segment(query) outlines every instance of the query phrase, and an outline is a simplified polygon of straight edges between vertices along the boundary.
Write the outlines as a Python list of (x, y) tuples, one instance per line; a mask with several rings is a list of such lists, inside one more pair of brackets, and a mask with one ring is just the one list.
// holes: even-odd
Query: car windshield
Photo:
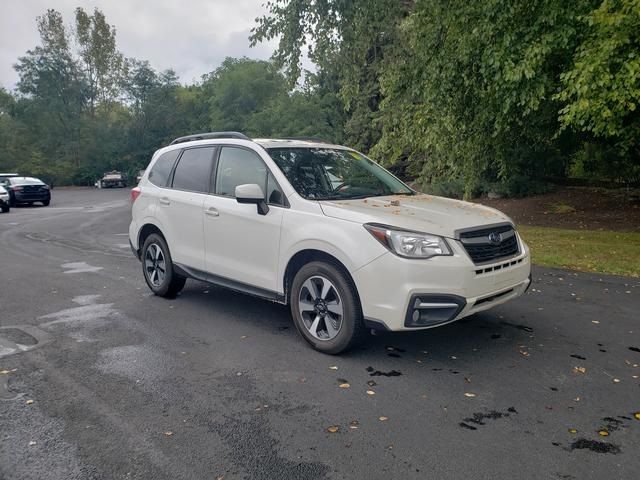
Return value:
[(403, 183), (374, 162), (363, 155), (350, 150), (323, 148), (271, 148), (267, 151), (298, 193), (305, 198), (315, 200), (350, 199), (397, 194), (412, 195), (413, 191)]

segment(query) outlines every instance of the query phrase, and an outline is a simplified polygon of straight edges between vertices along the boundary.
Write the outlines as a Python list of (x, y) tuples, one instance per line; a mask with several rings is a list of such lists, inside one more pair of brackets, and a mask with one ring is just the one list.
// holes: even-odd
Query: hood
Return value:
[(332, 200), (319, 202), (323, 211), (327, 216), (360, 223), (377, 223), (409, 230), (438, 235), (454, 239), (456, 230), (489, 225), (506, 222), (513, 223), (510, 218), (498, 210), (478, 204), (423, 194), (417, 194), (412, 196), (400, 195), (395, 195), (349, 200)]

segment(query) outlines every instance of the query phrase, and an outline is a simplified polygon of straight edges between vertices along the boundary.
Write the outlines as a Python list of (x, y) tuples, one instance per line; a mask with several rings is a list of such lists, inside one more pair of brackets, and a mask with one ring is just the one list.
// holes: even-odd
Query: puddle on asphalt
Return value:
[(83, 273), (95, 272), (103, 269), (103, 267), (98, 267), (92, 266), (84, 262), (72, 262), (70, 263), (62, 264), (61, 267), (66, 270), (62, 273), (68, 274)]
[(50, 338), (48, 334), (36, 327), (29, 325), (12, 326), (0, 327), (0, 358), (3, 357), (31, 350), (40, 346), (48, 342)]

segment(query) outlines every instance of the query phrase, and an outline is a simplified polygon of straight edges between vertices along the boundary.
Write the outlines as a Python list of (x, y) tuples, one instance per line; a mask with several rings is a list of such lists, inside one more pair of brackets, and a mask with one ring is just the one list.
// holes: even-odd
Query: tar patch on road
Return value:
[(378, 370), (376, 370), (372, 367), (370, 366), (366, 368), (366, 371), (369, 372), (370, 376), (381, 376), (390, 377), (401, 376), (402, 374), (403, 373), (397, 370), (393, 370), (386, 372)]
[(617, 445), (594, 440), (590, 440), (583, 438), (579, 438), (574, 441), (570, 446), (570, 450), (582, 449), (586, 449), (598, 453), (606, 453), (617, 454), (621, 452), (620, 448)]
[(459, 426), (465, 429), (472, 430), (477, 430), (478, 426), (482, 426), (486, 425), (486, 420), (495, 420), (508, 417), (512, 414), (518, 414), (517, 410), (513, 407), (509, 407), (505, 412), (502, 412), (494, 410), (487, 412), (478, 412), (474, 413), (471, 417), (464, 418), (462, 422), (459, 423)]

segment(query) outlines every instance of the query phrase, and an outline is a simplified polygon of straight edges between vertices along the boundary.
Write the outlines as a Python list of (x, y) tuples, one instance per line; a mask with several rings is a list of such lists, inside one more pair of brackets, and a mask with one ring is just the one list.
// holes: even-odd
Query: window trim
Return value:
[[(218, 197), (236, 200), (236, 197), (229, 196), (220, 194), (216, 192), (216, 186), (220, 156), (224, 147), (242, 149), (251, 152), (263, 163), (267, 172), (265, 180), (265, 184), (262, 188), (265, 196), (265, 202), (271, 207), (290, 209), (290, 203), (275, 175), (258, 152), (251, 148), (242, 145), (226, 144), (217, 144), (217, 151), (215, 157), (214, 171), (212, 177), (212, 182), (209, 195)], [(283, 205), (268, 202), (266, 188), (270, 174), (274, 182), (282, 193), (283, 201)]]
[[(218, 145), (212, 144), (207, 145), (200, 145), (181, 149), (181, 150), (170, 174), (170, 184), (167, 188), (177, 191), (206, 195), (211, 193), (212, 185), (212, 172), (217, 169)], [(202, 149), (206, 149), (204, 148), (213, 150), (210, 158), (211, 162), (208, 175), (209, 179), (207, 189), (207, 191), (201, 191), (178, 188), (174, 188), (174, 179), (177, 168), (185, 152), (189, 150)]]

